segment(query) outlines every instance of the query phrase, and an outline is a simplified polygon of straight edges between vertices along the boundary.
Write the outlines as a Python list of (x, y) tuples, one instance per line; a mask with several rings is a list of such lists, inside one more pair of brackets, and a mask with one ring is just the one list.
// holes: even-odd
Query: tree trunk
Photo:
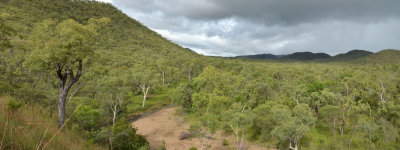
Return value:
[(350, 150), (351, 148), (352, 143), (354, 136), (356, 128), (354, 126), (352, 133), (352, 137), (351, 137), (348, 149)]
[(292, 147), (292, 142), (290, 140), (289, 145), (289, 149), (296, 150), (298, 150), (298, 143), (297, 142), (293, 143), (295, 144), (295, 147)]
[(64, 89), (65, 82), (61, 81), (59, 89), (59, 94), (58, 111), (58, 128), (61, 128), (63, 126), (65, 119), (65, 107), (66, 99), (68, 94), (68, 90), (66, 89)]
[(191, 67), (188, 71), (188, 78), (190, 82), (191, 80), (191, 69), (192, 71)]
[[(113, 111), (113, 127), (115, 125), (117, 112), (115, 111)], [(116, 108), (115, 107), (115, 109), (116, 109)]]
[(245, 130), (243, 128), (242, 133), (241, 140), (239, 146), (239, 150), (242, 150), (243, 149), (243, 145), (244, 141)]
[[(55, 66), (57, 75), (60, 81), (59, 88), (59, 93), (58, 112), (58, 128), (60, 128), (64, 125), (65, 119), (65, 105), (67, 96), (70, 89), (73, 85), (75, 83), (76, 83), (82, 74), (82, 60), (78, 60), (78, 71), (76, 75), (75, 76), (73, 72), (71, 69), (65, 70), (64, 71), (63, 65), (58, 64)], [(68, 83), (67, 84), (68, 75), (69, 77)]]
[(42, 73), (40, 73), (35, 80), (31, 88), (34, 89), (37, 83), (41, 77), (42, 75)]
[(82, 83), (78, 83), (78, 85), (76, 85), (74, 89), (70, 95), (69, 100), (68, 98), (68, 102), (69, 104), (75, 94), (81, 89), (79, 88), (81, 88), (86, 84)]
[(164, 87), (165, 83), (165, 71), (162, 71), (162, 84)]
[(235, 130), (231, 124), (230, 126), (231, 128), (234, 132), (236, 136), (237, 148), (239, 150), (240, 150), (239, 147), (240, 149), (240, 145), (239, 136), (238, 129)]
[(143, 100), (142, 107), (143, 109), (145, 107), (145, 103), (148, 92), (150, 88), (150, 87), (149, 85), (146, 89), (146, 85), (144, 85), (142, 86), (143, 94)]

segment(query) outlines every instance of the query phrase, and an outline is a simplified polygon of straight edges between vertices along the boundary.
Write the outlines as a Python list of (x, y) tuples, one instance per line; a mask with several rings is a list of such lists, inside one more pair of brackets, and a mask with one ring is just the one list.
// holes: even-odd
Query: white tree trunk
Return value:
[(143, 97), (142, 108), (146, 107), (145, 106), (145, 104), (148, 92), (150, 88), (150, 86), (145, 87), (147, 86), (144, 84), (143, 84), (141, 88), (142, 88), (143, 93)]
[(239, 150), (242, 150), (243, 149), (244, 139), (245, 131), (246, 130), (242, 129), (242, 133), (241, 140), (239, 144)]
[(113, 111), (113, 125), (115, 125), (117, 112), (115, 111)]
[(293, 150), (298, 150), (298, 143), (297, 142), (293, 143), (295, 144), (295, 147), (292, 147), (292, 142), (290, 141), (289, 145), (290, 143), (289, 148)]
[(32, 89), (34, 89), (37, 83), (41, 77), (43, 73), (41, 72), (37, 77), (34, 82), (31, 88)]
[(165, 71), (162, 71), (162, 85), (165, 85)]
[(240, 150), (240, 144), (239, 137), (238, 128), (236, 129), (232, 127), (234, 126), (230, 125), (231, 129), (234, 131), (236, 138), (237, 145), (237, 149)]
[(78, 83), (75, 87), (73, 92), (71, 92), (68, 102), (69, 104), (75, 94), (79, 91), (79, 89), (83, 87), (84, 85), (84, 83), (78, 82)]
[(386, 101), (386, 99), (384, 97), (385, 89), (381, 80), (379, 80), (381, 87), (381, 92), (376, 92), (379, 94), (380, 98), (380, 99), (384, 104)]
[(123, 101), (123, 97), (119, 95), (118, 97), (118, 94), (115, 98), (115, 101), (112, 94), (111, 96), (110, 94), (110, 99), (111, 101), (110, 106), (111, 110), (113, 113), (113, 120), (112, 118), (113, 125), (115, 125), (117, 117), (118, 112), (119, 112), (124, 108), (122, 107)]
[(188, 78), (190, 82), (191, 80), (191, 72), (192, 68), (189, 68), (188, 73)]

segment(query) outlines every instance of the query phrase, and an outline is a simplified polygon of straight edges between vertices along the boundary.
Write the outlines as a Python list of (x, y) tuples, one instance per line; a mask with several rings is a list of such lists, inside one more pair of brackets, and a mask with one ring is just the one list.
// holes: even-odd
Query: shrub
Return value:
[(229, 145), (229, 142), (225, 139), (224, 139), (222, 144), (225, 146)]
[(13, 99), (10, 99), (7, 104), (9, 111), (14, 112), (18, 110), (23, 104), (22, 102), (18, 102)]
[(112, 127), (113, 133), (113, 137), (114, 139), (112, 145), (113, 143), (113, 149), (119, 150), (132, 149), (138, 149), (149, 144), (143, 135), (136, 134), (136, 129), (132, 127), (126, 119), (123, 119), (119, 121)]
[(91, 108), (93, 107), (87, 106), (83, 106), (79, 108), (78, 108), (75, 113), (74, 116), (75, 121), (79, 124), (80, 127), (86, 130), (90, 130), (95, 129), (98, 127), (99, 121), (99, 114), (98, 110)]
[(162, 141), (162, 145), (161, 145), (156, 149), (159, 150), (167, 150), (165, 145), (165, 141)]
[(189, 148), (189, 150), (197, 150), (197, 148), (196, 147), (193, 147)]

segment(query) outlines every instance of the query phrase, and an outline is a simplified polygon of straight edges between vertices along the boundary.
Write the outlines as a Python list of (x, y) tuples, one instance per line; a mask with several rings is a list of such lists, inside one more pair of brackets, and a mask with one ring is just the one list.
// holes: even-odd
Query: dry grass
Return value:
[[(72, 149), (76, 150), (85, 149), (106, 149), (91, 143), (78, 135), (67, 129), (64, 129), (60, 132), (58, 132), (57, 125), (57, 120), (55, 116), (56, 114), (50, 117), (49, 111), (40, 106), (41, 105), (33, 104), (25, 105), (17, 111), (12, 113), (7, 109), (7, 101), (11, 98), (7, 96), (0, 97), (0, 149), (34, 149), (41, 150), (46, 143), (49, 144), (44, 148), (49, 149), (66, 150)], [(54, 137), (51, 141), (51, 139), (54, 135)]]

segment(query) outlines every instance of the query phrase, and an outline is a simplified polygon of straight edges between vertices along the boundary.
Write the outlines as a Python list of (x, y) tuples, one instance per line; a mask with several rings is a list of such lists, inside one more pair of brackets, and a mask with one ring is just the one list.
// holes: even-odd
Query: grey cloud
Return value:
[(231, 56), (264, 53), (285, 54), (297, 51), (325, 52), (332, 55), (354, 49), (365, 49), (375, 51), (387, 48), (400, 48), (400, 28), (400, 9), (396, 8), (400, 5), (399, 0), (270, 0), (144, 0), (113, 0), (113, 4), (132, 17), (174, 42), (206, 55), (214, 55)]
[(334, 19), (360, 21), (374, 21), (388, 18), (389, 17), (400, 17), (400, 11), (397, 6), (400, 6), (400, 1), (396, 0), (117, 0), (113, 3), (118, 6), (137, 9), (143, 12), (150, 12), (159, 11), (164, 13), (168, 16), (182, 16), (197, 20), (214, 20), (232, 17), (235, 16), (263, 22), (267, 24), (279, 24), (292, 25), (298, 23)]

